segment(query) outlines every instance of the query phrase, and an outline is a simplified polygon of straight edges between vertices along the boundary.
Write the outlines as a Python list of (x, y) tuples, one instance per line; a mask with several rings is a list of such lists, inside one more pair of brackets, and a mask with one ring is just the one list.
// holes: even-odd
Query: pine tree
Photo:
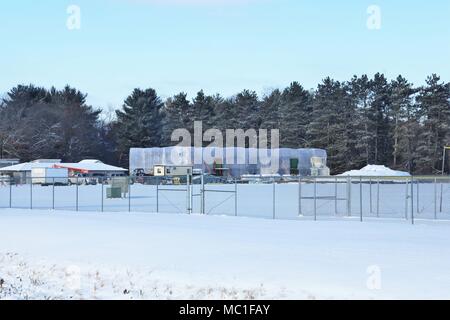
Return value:
[[(48, 134), (44, 135), (43, 144), (45, 145), (49, 139), (55, 139), (55, 147), (63, 160), (67, 160), (76, 161), (97, 156), (100, 144), (99, 137), (99, 129), (98, 125), (100, 110), (95, 110), (90, 106), (86, 104), (86, 95), (73, 88), (66, 86), (63, 90), (58, 91), (53, 88), (50, 92), (51, 94), (53, 108), (47, 112), (46, 120), (52, 116), (55, 120), (47, 126), (50, 130)], [(59, 129), (59, 138), (54, 135), (55, 129)], [(34, 146), (38, 149), (42, 147), (39, 145)], [(56, 121), (60, 115), (59, 123)], [(57, 123), (56, 127), (51, 124)]]
[(234, 109), (236, 113), (235, 122), (234, 126), (231, 128), (248, 130), (249, 129), (253, 129), (257, 130), (261, 124), (260, 107), (260, 103), (257, 94), (253, 91), (245, 90), (238, 94), (237, 94), (234, 100)]
[(352, 132), (351, 124), (351, 120), (355, 112), (354, 108), (344, 86), (339, 82), (326, 77), (318, 87), (314, 95), (313, 106), (312, 120), (308, 127), (307, 133), (310, 147), (327, 149), (328, 159), (333, 171), (337, 172), (341, 172), (347, 169), (354, 149), (353, 142), (349, 134)]
[[(272, 91), (269, 95), (265, 97), (261, 103), (261, 123), (260, 128), (267, 130), (268, 134), (267, 139), (268, 137), (267, 146), (270, 148), (272, 130), (280, 130), (280, 109), (282, 102), (282, 94), (280, 90), (276, 89), (276, 90)], [(278, 145), (280, 142), (278, 140)]]
[(162, 136), (162, 140), (165, 146), (176, 145), (178, 142), (171, 141), (171, 137), (174, 130), (179, 129), (186, 129), (191, 132), (193, 131), (193, 127), (194, 121), (192, 105), (190, 103), (187, 99), (187, 93), (181, 93), (167, 100), (164, 109), (164, 116)]
[(350, 98), (356, 109), (352, 121), (355, 129), (355, 134), (357, 138), (355, 142), (355, 167), (359, 168), (372, 163), (374, 154), (373, 147), (375, 138), (375, 134), (371, 128), (375, 127), (374, 118), (371, 113), (371, 99), (372, 95), (371, 88), (371, 83), (367, 75), (363, 75), (360, 77), (354, 76), (348, 84)]
[(236, 127), (237, 112), (235, 103), (233, 98), (229, 98), (225, 99), (218, 94), (213, 97), (213, 112), (214, 116), (211, 122), (211, 127), (223, 131), (227, 129), (232, 129)]
[(128, 158), (129, 149), (135, 147), (157, 147), (161, 146), (162, 116), (161, 110), (164, 105), (154, 89), (148, 89), (144, 90), (138, 89), (134, 89), (133, 93), (127, 97), (121, 110), (116, 112), (117, 118), (117, 122), (115, 126), (115, 138), (116, 136), (120, 162), (125, 165)]
[(197, 93), (197, 96), (193, 100), (192, 106), (193, 110), (193, 121), (202, 121), (203, 126), (204, 130), (214, 127), (215, 113), (215, 102), (214, 98), (210, 96), (206, 96), (202, 90)]
[(306, 133), (308, 125), (311, 120), (312, 105), (311, 104), (312, 98), (311, 94), (307, 91), (297, 82), (293, 82), (290, 86), (283, 91), (279, 111), (281, 143), (282, 146), (288, 148), (294, 148), (305, 147), (307, 144)]
[(274, 129), (280, 129), (280, 109), (282, 102), (282, 94), (280, 90), (276, 89), (276, 90), (272, 91), (269, 95), (264, 98), (261, 104), (261, 128), (269, 130)]
[(421, 89), (417, 99), (422, 116), (421, 121), (423, 125), (419, 138), (417, 166), (420, 173), (439, 173), (442, 165), (442, 151), (445, 145), (450, 145), (450, 83), (446, 83), (440, 82), (440, 77), (434, 74), (426, 80), (426, 86)]
[(397, 169), (405, 169), (412, 171), (413, 169), (412, 156), (414, 152), (413, 145), (414, 134), (410, 131), (413, 127), (415, 113), (414, 106), (414, 95), (416, 91), (411, 83), (409, 83), (403, 76), (398, 76), (397, 79), (391, 82), (391, 104), (389, 116), (391, 118), (392, 126), (393, 160), (392, 166)]
[(388, 115), (390, 111), (390, 87), (387, 80), (383, 74), (377, 73), (371, 83), (372, 95), (373, 93), (370, 110), (371, 114), (370, 116), (375, 127), (372, 128), (374, 136), (374, 158), (373, 160), (375, 164), (390, 164), (392, 157), (392, 146), (390, 143), (390, 123)]

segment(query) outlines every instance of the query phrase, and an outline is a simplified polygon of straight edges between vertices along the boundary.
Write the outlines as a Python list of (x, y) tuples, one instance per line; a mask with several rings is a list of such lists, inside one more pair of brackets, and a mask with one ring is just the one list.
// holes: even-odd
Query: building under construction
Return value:
[(223, 148), (209, 147), (205, 148), (185, 147), (167, 147), (165, 148), (131, 148), (130, 153), (130, 174), (142, 173), (148, 175), (154, 175), (154, 166), (191, 166), (195, 169), (201, 169), (206, 174), (218, 176), (238, 178), (246, 175), (279, 176), (297, 175), (308, 176), (328, 176), (331, 172), (326, 165), (327, 159), (327, 151), (320, 149), (289, 149), (285, 148), (277, 149)]

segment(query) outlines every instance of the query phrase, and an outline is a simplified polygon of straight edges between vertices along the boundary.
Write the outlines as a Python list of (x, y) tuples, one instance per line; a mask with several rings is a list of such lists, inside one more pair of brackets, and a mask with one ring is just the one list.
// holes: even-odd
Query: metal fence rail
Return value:
[[(450, 176), (376, 177), (290, 177), (289, 181), (277, 180), (251, 184), (236, 180), (226, 180), (209, 183), (202, 179), (186, 177), (175, 184), (169, 180), (159, 179), (152, 177), (123, 177), (120, 183), (109, 181), (99, 181), (95, 183), (70, 179), (70, 184), (61, 183), (61, 177), (42, 184), (42, 179), (27, 178), (22, 185), (7, 177), (0, 178), (0, 208), (42, 209), (84, 211), (149, 212), (164, 213), (213, 214), (281, 219), (309, 219), (316, 220), (334, 218), (363, 220), (378, 218), (403, 219), (413, 223), (418, 219), (450, 220)], [(111, 188), (117, 188), (118, 184), (121, 189), (118, 196), (113, 197)]]

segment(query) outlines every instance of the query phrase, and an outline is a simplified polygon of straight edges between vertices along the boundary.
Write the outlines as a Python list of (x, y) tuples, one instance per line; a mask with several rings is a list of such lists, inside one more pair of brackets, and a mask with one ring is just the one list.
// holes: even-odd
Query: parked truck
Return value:
[(31, 175), (33, 184), (39, 184), (44, 186), (49, 185), (69, 185), (68, 173), (68, 169), (64, 168), (33, 168)]

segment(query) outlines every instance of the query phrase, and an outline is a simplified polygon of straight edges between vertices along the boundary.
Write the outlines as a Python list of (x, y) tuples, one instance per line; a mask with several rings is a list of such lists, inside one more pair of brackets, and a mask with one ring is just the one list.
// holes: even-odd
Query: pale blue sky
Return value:
[[(299, 81), (307, 88), (312, 88), (327, 75), (343, 81), (355, 74), (383, 72), (391, 79), (400, 73), (418, 85), (423, 84), (427, 75), (438, 72), (445, 81), (450, 81), (450, 0), (347, 0), (343, 1), (329, 0), (70, 0), (15, 0), (0, 3), (0, 93), (4, 93), (17, 84), (30, 84), (61, 87), (68, 83), (89, 94), (89, 102), (98, 107), (119, 106), (134, 87), (154, 87), (163, 98), (185, 90), (191, 97), (202, 88), (209, 94), (219, 92), (227, 96), (234, 94), (245, 88), (256, 90), (260, 94), (274, 88), (287, 86), (291, 81)], [(81, 7), (81, 30), (71, 32), (66, 28), (67, 8), (71, 3)], [(381, 9), (381, 30), (369, 30), (366, 25), (368, 5), (377, 4)]]

